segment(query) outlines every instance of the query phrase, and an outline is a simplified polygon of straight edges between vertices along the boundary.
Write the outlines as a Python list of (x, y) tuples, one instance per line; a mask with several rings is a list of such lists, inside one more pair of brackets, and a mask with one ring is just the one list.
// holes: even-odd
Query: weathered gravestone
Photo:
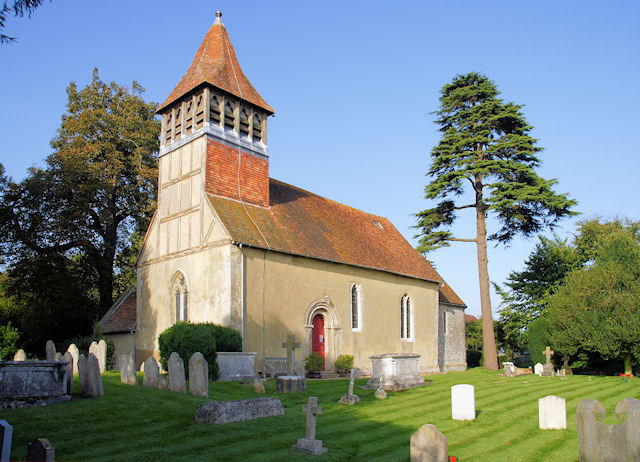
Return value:
[(32, 443), (29, 443), (27, 450), (27, 461), (51, 462), (55, 462), (55, 451), (53, 447), (49, 441), (45, 438), (35, 439)]
[(10, 460), (13, 427), (5, 420), (0, 420), (0, 462), (9, 462)]
[(172, 391), (177, 392), (186, 393), (186, 385), (184, 365), (183, 361), (180, 357), (178, 353), (172, 352), (168, 361), (169, 389)]
[(92, 341), (89, 347), (88, 354), (93, 354), (97, 359), (98, 355), (98, 346), (97, 342), (93, 341)]
[(250, 399), (226, 401), (222, 402), (212, 401), (202, 404), (196, 413), (196, 422), (200, 423), (215, 424), (257, 419), (267, 417), (280, 416), (285, 414), (284, 407), (279, 399), (271, 397), (263, 397)]
[(505, 377), (506, 376), (515, 376), (515, 366), (513, 362), (503, 362), (503, 368)]
[(83, 396), (92, 397), (103, 396), (103, 387), (97, 359), (93, 354), (89, 354), (89, 358), (85, 358), (84, 355), (80, 355), (78, 364), (79, 372), (79, 378)]
[(425, 424), (418, 429), (411, 437), (410, 442), (410, 458), (411, 462), (449, 462), (448, 453), (448, 442), (446, 437), (433, 425), (429, 424)]
[(465, 384), (451, 386), (451, 395), (452, 417), (453, 420), (475, 420), (476, 416), (475, 403), (475, 390), (473, 385)]
[(62, 361), (62, 354), (60, 352), (56, 352), (55, 355), (55, 361)]
[(542, 376), (543, 370), (543, 365), (540, 363), (536, 363), (534, 367), (534, 374), (540, 376)]
[(309, 397), (307, 404), (303, 405), (303, 411), (307, 413), (306, 424), (306, 429), (305, 438), (298, 438), (297, 443), (292, 446), (292, 449), (308, 453), (312, 455), (319, 455), (327, 452), (329, 450), (322, 446), (322, 440), (315, 439), (316, 427), (316, 416), (322, 413), (322, 408), (317, 405), (318, 401), (317, 397)]
[(208, 364), (204, 357), (200, 352), (195, 352), (189, 360), (189, 393), (196, 396), (207, 397), (209, 396), (208, 368)]
[(619, 401), (615, 409), (616, 419), (623, 422), (616, 425), (610, 425), (602, 422), (606, 415), (605, 407), (598, 401), (594, 399), (586, 399), (579, 403), (576, 410), (577, 431), (580, 461), (585, 462), (640, 461), (640, 399), (626, 398)]
[(68, 350), (67, 350), (71, 355), (73, 359), (73, 374), (77, 374), (79, 373), (78, 368), (79, 350), (76, 345), (72, 343), (68, 348)]
[(26, 355), (23, 349), (19, 349), (15, 354), (13, 360), (14, 361), (26, 361)]
[(554, 355), (554, 351), (551, 350), (549, 346), (547, 346), (545, 350), (542, 352), (546, 357), (546, 362), (543, 368), (542, 376), (551, 376), (551, 377), (555, 376), (555, 372), (553, 364), (551, 362), (551, 356)]
[(295, 336), (290, 334), (287, 338), (287, 342), (282, 343), (283, 348), (287, 349), (287, 368), (289, 376), (293, 376), (297, 375), (295, 369), (295, 349), (300, 347), (300, 343), (295, 342)]
[[(96, 346), (98, 347), (96, 356), (98, 360), (101, 374), (105, 372), (107, 368), (107, 345), (105, 340), (101, 339)], [(134, 369), (135, 371), (135, 366)]]
[(554, 430), (564, 430), (567, 428), (566, 419), (566, 399), (551, 395), (539, 399), (539, 428), (543, 430), (551, 429)]
[(348, 394), (342, 396), (339, 402), (342, 404), (352, 405), (360, 402), (359, 396), (353, 394), (354, 382), (356, 371), (355, 367), (350, 370), (350, 379), (348, 391)]
[(385, 390), (384, 391), (383, 382), (379, 380), (379, 384), (377, 389), (374, 395), (376, 399), (385, 399), (387, 398), (387, 394)]
[(296, 376), (280, 376), (276, 378), (276, 393), (294, 393), (300, 391), (306, 390), (306, 379), (302, 376), (294, 375)]
[(64, 378), (66, 385), (66, 392), (69, 396), (73, 394), (74, 379), (74, 375), (73, 371), (74, 367), (74, 362), (73, 358), (67, 350), (61, 359), (67, 363), (64, 368), (65, 372), (64, 371), (65, 376)]
[(45, 357), (47, 361), (51, 361), (55, 360), (56, 349), (54, 343), (50, 340), (49, 339), (46, 343), (45, 350)]
[(121, 382), (130, 385), (136, 385), (138, 384), (135, 366), (134, 361), (133, 354), (129, 353), (130, 354), (124, 354), (120, 356), (119, 366), (120, 372)]
[(156, 388), (163, 390), (169, 390), (169, 379), (168, 374), (160, 374), (158, 380), (158, 387)]
[(253, 382), (254, 390), (255, 393), (263, 394), (265, 393), (264, 380), (258, 377), (256, 377)]
[(148, 387), (159, 388), (159, 370), (157, 362), (153, 356), (149, 356), (144, 362), (141, 368), (143, 371), (143, 385)]

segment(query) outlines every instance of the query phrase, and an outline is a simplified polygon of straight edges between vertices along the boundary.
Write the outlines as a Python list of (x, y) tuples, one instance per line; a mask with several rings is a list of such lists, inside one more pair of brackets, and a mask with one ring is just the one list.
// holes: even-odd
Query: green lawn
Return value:
[[(71, 402), (36, 408), (2, 409), (0, 416), (14, 426), (12, 460), (25, 459), (27, 442), (40, 437), (48, 438), (56, 450), (56, 461), (219, 461), (262, 460), (279, 461), (307, 459), (320, 460), (357, 460), (408, 461), (410, 435), (425, 423), (434, 424), (448, 438), (450, 454), (462, 461), (578, 461), (575, 415), (576, 406), (583, 398), (599, 399), (607, 408), (606, 422), (615, 424), (614, 407), (624, 397), (640, 398), (640, 382), (637, 378), (623, 384), (618, 377), (595, 377), (589, 382), (585, 376), (573, 376), (565, 380), (532, 376), (508, 378), (480, 369), (428, 377), (434, 385), (398, 393), (390, 393), (387, 400), (375, 400), (373, 391), (356, 388), (362, 402), (353, 406), (340, 405), (337, 400), (347, 391), (348, 381), (308, 381), (307, 392), (291, 395), (277, 395), (273, 381), (267, 383), (267, 396), (275, 396), (281, 399), (286, 409), (286, 416), (220, 425), (195, 424), (195, 412), (204, 399), (177, 393), (121, 384), (117, 373), (109, 372), (103, 375), (104, 398), (88, 399), (75, 395)], [(317, 438), (322, 439), (329, 452), (322, 456), (309, 456), (290, 450), (291, 445), (304, 436), (305, 416), (301, 409), (308, 396), (317, 396), (324, 412), (318, 416)], [(553, 394), (566, 398), (568, 429), (564, 431), (542, 431), (538, 429), (538, 398)], [(477, 419), (472, 422), (451, 421), (450, 386), (461, 383), (473, 384), (476, 388)], [(210, 399), (225, 400), (256, 397), (252, 386), (231, 382), (210, 384)], [(357, 385), (365, 384), (365, 379), (356, 381)]]

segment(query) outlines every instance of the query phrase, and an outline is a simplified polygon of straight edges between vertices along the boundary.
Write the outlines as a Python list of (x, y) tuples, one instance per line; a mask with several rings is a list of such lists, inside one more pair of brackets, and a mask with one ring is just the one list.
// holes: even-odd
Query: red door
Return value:
[(312, 341), (312, 351), (316, 352), (322, 356), (323, 360), (323, 365), (322, 370), (324, 370), (325, 348), (324, 321), (324, 317), (319, 314), (314, 316), (313, 320)]

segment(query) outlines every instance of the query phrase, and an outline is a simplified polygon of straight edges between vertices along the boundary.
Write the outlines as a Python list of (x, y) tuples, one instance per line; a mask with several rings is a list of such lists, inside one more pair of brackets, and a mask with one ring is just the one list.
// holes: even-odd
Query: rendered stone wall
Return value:
[(452, 371), (462, 371), (466, 370), (466, 348), (465, 331), (464, 310), (462, 307), (440, 304), (439, 309), (439, 326), (438, 330), (439, 334), (438, 347), (439, 347), (438, 358), (439, 367), (441, 372)]

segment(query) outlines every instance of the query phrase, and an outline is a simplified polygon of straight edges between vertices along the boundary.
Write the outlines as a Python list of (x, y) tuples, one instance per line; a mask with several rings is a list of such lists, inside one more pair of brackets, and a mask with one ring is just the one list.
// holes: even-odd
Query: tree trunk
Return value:
[(630, 353), (623, 353), (624, 366), (625, 374), (632, 375), (632, 354)]
[[(479, 188), (479, 200), (476, 204), (477, 230), (477, 253), (480, 291), (483, 334), (483, 346), (484, 368), (496, 371), (499, 369), (498, 363), (494, 329), (491, 306), (490, 295), (490, 287), (488, 269), (488, 264), (485, 221), (486, 217), (486, 208), (482, 202), (482, 190)], [(476, 183), (481, 185), (481, 179)]]

